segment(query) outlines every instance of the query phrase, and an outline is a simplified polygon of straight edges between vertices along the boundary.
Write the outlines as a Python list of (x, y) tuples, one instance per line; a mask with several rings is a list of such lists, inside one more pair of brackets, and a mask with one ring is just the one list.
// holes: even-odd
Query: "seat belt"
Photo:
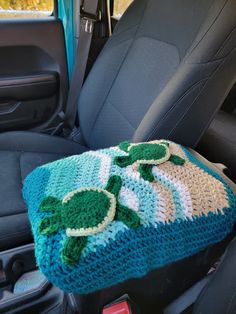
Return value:
[(178, 298), (175, 300), (163, 310), (163, 314), (179, 314), (184, 313), (187, 309), (191, 308), (194, 304), (203, 290), (210, 280), (212, 276), (208, 275), (209, 276), (205, 277), (190, 288), (182, 295)]
[(98, 10), (98, 0), (84, 0), (81, 6), (80, 11), (80, 25), (79, 36), (77, 44), (74, 64), (69, 92), (63, 121), (64, 119), (63, 131), (65, 136), (69, 136), (73, 129), (75, 125), (79, 95), (83, 84), (91, 43), (95, 23), (100, 20), (100, 14)]

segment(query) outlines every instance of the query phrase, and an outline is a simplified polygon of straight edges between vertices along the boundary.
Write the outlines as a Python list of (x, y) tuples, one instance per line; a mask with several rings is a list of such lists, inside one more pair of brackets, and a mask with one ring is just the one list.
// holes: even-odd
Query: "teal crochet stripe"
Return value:
[[(96, 253), (81, 259), (79, 266), (72, 268), (67, 267), (58, 263), (59, 256), (58, 252), (58, 248), (53, 246), (53, 242), (49, 242), (47, 246), (54, 248), (43, 255), (38, 254), (37, 262), (39, 263), (41, 270), (50, 281), (65, 291), (86, 294), (120, 283), (130, 278), (139, 278), (144, 276), (150, 271), (187, 257), (199, 252), (210, 245), (219, 242), (225, 238), (232, 230), (235, 219), (235, 213), (231, 210), (226, 211), (227, 218), (222, 215), (220, 216), (212, 215), (191, 221), (186, 221), (183, 225), (177, 222), (170, 225), (160, 225), (157, 229), (153, 227), (146, 228), (142, 227), (137, 231), (128, 231), (125, 233), (120, 233), (114, 242), (103, 248), (99, 248)], [(196, 238), (196, 233), (204, 224), (204, 240)], [(215, 234), (213, 238), (211, 230), (213, 225), (220, 225), (220, 227), (214, 229)], [(165, 239), (166, 234), (170, 234), (174, 236)], [(166, 253), (167, 246), (170, 253)], [(223, 229), (221, 225), (226, 225)], [(90, 260), (94, 261), (91, 264)]]
[[(233, 229), (236, 219), (236, 198), (231, 188), (220, 175), (201, 162), (184, 147), (170, 142), (170, 149), (172, 154), (185, 160), (185, 165), (176, 165), (168, 161), (155, 167), (152, 171), (155, 178), (155, 182), (150, 182), (141, 177), (136, 164), (120, 167), (113, 162), (115, 157), (128, 155), (117, 147), (93, 152), (88, 152), (78, 156), (74, 156), (60, 160), (36, 169), (26, 178), (23, 193), (28, 206), (31, 224), (36, 246), (36, 260), (41, 270), (51, 282), (65, 291), (85, 294), (120, 283), (128, 279), (142, 277), (150, 271), (190, 256), (224, 239)], [(119, 204), (133, 211), (134, 216), (139, 217), (140, 225), (134, 229), (130, 228), (123, 222), (115, 219), (100, 232), (96, 234), (88, 236), (86, 245), (83, 249), (79, 261), (71, 265), (67, 265), (61, 258), (62, 249), (68, 238), (68, 230), (61, 228), (54, 234), (47, 236), (40, 234), (39, 226), (43, 219), (52, 216), (51, 212), (40, 210), (40, 205), (48, 196), (55, 197), (60, 204), (68, 193), (83, 188), (107, 189), (109, 179), (113, 176), (119, 176), (123, 182), (117, 200)]]

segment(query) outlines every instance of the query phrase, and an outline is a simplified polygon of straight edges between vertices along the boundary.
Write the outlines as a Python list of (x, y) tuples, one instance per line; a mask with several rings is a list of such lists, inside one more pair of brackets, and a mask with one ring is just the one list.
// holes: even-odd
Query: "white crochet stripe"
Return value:
[[(138, 168), (131, 165), (132, 166), (129, 166), (124, 169), (125, 173), (125, 176), (128, 177), (134, 181), (136, 181), (135, 184), (140, 185), (138, 184), (143, 184), (150, 187), (147, 189), (151, 191), (151, 189), (153, 193), (152, 193), (155, 198), (155, 200), (153, 203), (152, 209), (148, 210), (147, 209), (144, 204), (141, 204), (141, 201), (137, 192), (137, 196), (139, 200), (139, 215), (141, 218), (141, 223), (143, 226), (147, 226), (151, 225), (156, 226), (157, 222), (156, 214), (158, 208), (156, 207), (158, 204), (158, 200), (156, 200), (157, 196), (157, 191), (153, 188), (151, 183), (143, 179), (140, 174), (135, 168)], [(151, 213), (150, 215), (149, 210)]]
[(108, 150), (111, 150), (119, 154), (120, 155), (121, 154), (125, 156), (127, 153), (122, 150), (117, 146), (113, 147), (112, 147)]
[(89, 151), (88, 154), (92, 156), (94, 156), (100, 159), (101, 163), (100, 169), (99, 172), (99, 176), (101, 183), (106, 184), (109, 179), (110, 171), (112, 164), (112, 157), (111, 157), (104, 153), (97, 151)]
[(108, 225), (113, 221), (116, 213), (116, 200), (115, 196), (111, 193), (105, 190), (97, 188), (82, 188), (71, 192), (67, 194), (64, 198), (62, 202), (64, 204), (68, 202), (75, 194), (85, 191), (94, 191), (105, 194), (109, 199), (110, 201), (110, 207), (108, 210), (107, 215), (102, 222), (97, 225), (96, 227), (86, 228), (75, 229), (67, 228), (66, 231), (66, 235), (69, 237), (77, 237), (88, 236), (96, 234), (103, 231), (106, 227)]
[(191, 219), (193, 215), (193, 207), (190, 193), (189, 192), (187, 187), (178, 180), (176, 178), (172, 178), (169, 174), (163, 171), (158, 167), (153, 167), (153, 172), (156, 177), (162, 177), (167, 180), (172, 184), (174, 185), (178, 192), (181, 198), (182, 204), (183, 202), (184, 213), (185, 217)]
[(133, 210), (137, 212), (139, 209), (139, 200), (137, 196), (134, 191), (131, 190), (125, 187), (122, 187), (120, 191), (119, 195), (122, 199), (122, 200), (126, 206)]

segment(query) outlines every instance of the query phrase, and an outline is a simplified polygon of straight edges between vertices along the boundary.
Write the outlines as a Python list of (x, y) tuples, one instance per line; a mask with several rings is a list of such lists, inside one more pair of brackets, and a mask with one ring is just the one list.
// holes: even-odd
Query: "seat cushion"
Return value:
[(220, 111), (216, 116), (205, 135), (203, 137), (198, 147), (198, 151), (211, 161), (214, 162), (223, 163), (230, 171), (230, 175), (232, 179), (236, 182), (236, 124), (236, 115), (227, 113)]
[(0, 250), (6, 249), (27, 243), (32, 240), (30, 227), (27, 215), (27, 210), (22, 197), (21, 191), (25, 177), (36, 167), (55, 160), (74, 154), (78, 154), (87, 150), (88, 148), (78, 144), (58, 137), (54, 137), (46, 135), (28, 132), (9, 132), (0, 135), (0, 162), (1, 166), (0, 179), (0, 200), (1, 204), (0, 213)]

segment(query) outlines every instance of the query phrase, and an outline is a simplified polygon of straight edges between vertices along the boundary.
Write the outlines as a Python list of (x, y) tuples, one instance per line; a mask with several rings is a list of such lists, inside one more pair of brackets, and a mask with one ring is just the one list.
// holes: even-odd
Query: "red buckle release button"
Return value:
[(117, 303), (109, 306), (103, 309), (103, 310), (102, 314), (131, 314), (129, 306), (126, 300), (121, 302)]

